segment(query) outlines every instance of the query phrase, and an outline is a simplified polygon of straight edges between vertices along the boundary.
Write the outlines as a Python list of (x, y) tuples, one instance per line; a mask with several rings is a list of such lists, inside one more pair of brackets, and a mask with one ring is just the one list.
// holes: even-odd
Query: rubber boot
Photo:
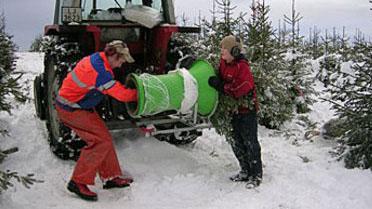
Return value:
[(132, 178), (125, 178), (117, 177), (104, 183), (103, 188), (104, 189), (117, 188), (121, 188), (130, 186), (130, 183), (134, 182)]
[(97, 201), (97, 194), (91, 191), (90, 190), (87, 186), (88, 185), (77, 183), (71, 180), (68, 184), (67, 189), (71, 192), (76, 194), (83, 199), (93, 201)]

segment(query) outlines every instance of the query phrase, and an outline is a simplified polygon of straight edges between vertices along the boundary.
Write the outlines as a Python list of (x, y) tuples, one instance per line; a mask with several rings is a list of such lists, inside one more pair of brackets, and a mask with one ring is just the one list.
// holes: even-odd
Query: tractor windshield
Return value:
[(129, 22), (134, 23), (138, 23), (146, 27), (151, 28), (161, 23), (169, 23), (174, 24), (175, 22), (173, 0), (56, 0), (56, 10), (54, 20), (54, 24), (67, 24), (74, 23), (72, 24), (87, 23), (109, 23), (117, 22), (124, 23)]
[(150, 7), (156, 10), (160, 13), (162, 13), (162, 7), (161, 0), (81, 0), (82, 14), (82, 20), (116, 20), (121, 19), (121, 11), (126, 10), (124, 9), (132, 6), (137, 7), (143, 6)]

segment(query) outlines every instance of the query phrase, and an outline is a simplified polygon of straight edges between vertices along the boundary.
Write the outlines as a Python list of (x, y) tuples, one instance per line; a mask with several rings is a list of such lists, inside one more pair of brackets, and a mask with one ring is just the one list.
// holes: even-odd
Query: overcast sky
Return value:
[[(303, 17), (302, 24), (302, 33), (308, 34), (309, 28), (315, 25), (324, 31), (325, 29), (332, 30), (333, 26), (341, 32), (343, 26), (346, 27), (350, 36), (354, 36), (357, 27), (368, 37), (372, 34), (372, 11), (369, 9), (372, 5), (368, 0), (296, 0), (296, 8)], [(42, 33), (44, 26), (53, 22), (54, 6), (54, 0), (0, 0), (0, 12), (4, 12), (6, 19), (6, 31), (10, 34), (14, 36), (13, 39), (20, 48), (20, 50), (27, 50), (34, 39), (37, 35)], [(203, 16), (210, 17), (209, 11), (212, 7), (213, 0), (175, 0), (176, 15), (181, 16), (183, 12), (189, 17), (191, 21), (197, 17), (200, 11)], [(265, 0), (269, 4), (271, 8), (270, 16), (273, 22), (273, 26), (277, 27), (279, 19), (282, 19), (284, 14), (290, 15), (291, 5), (291, 0)], [(241, 11), (250, 13), (251, 0), (232, 0), (232, 4), (237, 6), (236, 11), (237, 15)]]

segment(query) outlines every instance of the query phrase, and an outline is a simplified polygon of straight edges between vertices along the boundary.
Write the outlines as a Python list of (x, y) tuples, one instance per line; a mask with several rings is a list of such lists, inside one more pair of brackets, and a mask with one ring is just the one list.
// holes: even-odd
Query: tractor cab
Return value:
[(74, 42), (78, 44), (83, 56), (88, 55), (96, 51), (102, 50), (106, 44), (112, 40), (122, 40), (127, 44), (136, 61), (135, 66), (143, 72), (147, 72), (161, 74), (173, 69), (180, 58), (179, 53), (169, 48), (172, 43), (172, 36), (176, 33), (199, 33), (200, 29), (196, 27), (181, 27), (176, 25), (173, 2), (172, 0), (66, 0), (56, 0), (54, 21), (54, 25), (49, 25), (45, 27), (45, 35), (57, 36), (64, 39), (67, 42)]

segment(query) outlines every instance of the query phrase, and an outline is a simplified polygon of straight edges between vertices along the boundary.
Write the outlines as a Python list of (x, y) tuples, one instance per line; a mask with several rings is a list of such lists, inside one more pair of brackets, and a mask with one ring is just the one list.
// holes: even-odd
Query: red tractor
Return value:
[[(103, 49), (104, 45), (113, 40), (121, 40), (126, 42), (136, 62), (122, 66), (126, 70), (114, 69), (115, 78), (124, 84), (128, 73), (140, 73), (163, 74), (178, 67), (189, 67), (193, 61), (190, 51), (183, 43), (173, 38), (175, 33), (199, 33), (200, 29), (195, 27), (180, 27), (175, 24), (174, 6), (172, 0), (56, 0), (54, 24), (45, 27), (45, 40), (43, 50), (45, 52), (44, 71), (34, 79), (34, 92), (36, 112), (40, 120), (45, 120), (49, 134), (49, 141), (52, 151), (58, 156), (64, 159), (76, 159), (85, 143), (76, 136), (70, 129), (59, 122), (53, 105), (56, 93), (68, 72), (72, 70), (77, 62), (83, 57)], [(107, 97), (96, 109), (104, 120), (110, 130), (136, 128), (141, 127), (157, 138), (175, 144), (185, 144), (191, 142), (201, 135), (201, 128), (210, 127), (208, 122), (195, 116), (185, 116), (172, 111), (138, 119), (131, 118), (127, 112), (125, 105), (114, 99)]]

